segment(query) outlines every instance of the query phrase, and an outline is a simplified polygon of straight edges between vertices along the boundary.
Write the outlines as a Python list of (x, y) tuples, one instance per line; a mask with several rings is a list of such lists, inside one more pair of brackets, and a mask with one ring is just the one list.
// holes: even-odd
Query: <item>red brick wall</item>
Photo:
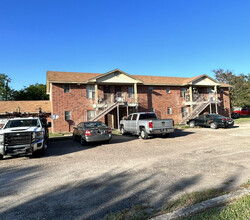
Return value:
[[(52, 101), (53, 105), (52, 110), (52, 114), (56, 114), (60, 116), (59, 117), (58, 119), (54, 121), (54, 132), (58, 133), (59, 132), (67, 132), (72, 131), (73, 126), (76, 126), (79, 122), (88, 120), (87, 119), (87, 110), (93, 110), (92, 104), (94, 103), (94, 99), (87, 99), (86, 96), (86, 85), (81, 85), (71, 84), (69, 93), (64, 93), (64, 85), (62, 84), (52, 84), (51, 93), (52, 91)], [(71, 121), (66, 121), (65, 118), (65, 111), (71, 111)]]
[[(73, 126), (77, 125), (79, 122), (87, 120), (87, 110), (93, 110), (94, 99), (86, 99), (86, 85), (78, 85), (72, 84), (71, 86), (70, 93), (64, 93), (64, 84), (53, 84), (51, 89), (52, 97), (51, 95), (53, 107), (52, 110), (52, 114), (58, 114), (59, 118), (54, 121), (54, 132), (65, 132), (72, 131)], [(153, 108), (159, 118), (163, 119), (167, 119), (169, 118), (174, 119), (177, 124), (182, 120), (182, 107), (187, 107), (184, 104), (184, 98), (180, 96), (180, 87), (174, 86), (170, 88), (170, 93), (167, 93), (166, 90), (167, 86), (154, 86), (151, 94), (149, 91), (149, 86), (138, 85), (138, 98), (139, 106), (138, 111), (151, 111)], [(226, 116), (230, 115), (229, 90), (226, 88), (221, 92), (220, 88), (218, 88), (218, 97), (221, 101), (218, 107), (218, 113)], [(65, 121), (65, 111), (71, 111), (71, 115), (72, 121)], [(109, 124), (111, 124), (111, 114), (116, 114), (116, 109), (105, 117)], [(99, 85), (98, 88), (98, 96), (103, 98), (103, 87)], [(125, 113), (126, 115), (126, 108), (120, 110), (120, 120)], [(122, 86), (122, 92), (128, 92), (128, 86)], [(168, 115), (167, 109), (168, 107), (172, 108), (172, 114)], [(114, 86), (111, 86), (111, 92), (114, 92), (115, 90)], [(114, 120), (115, 125), (117, 124), (117, 120), (115, 115)], [(105, 122), (104, 116), (101, 121)], [(206, 87), (203, 92), (206, 93)], [(189, 111), (191, 109), (188, 107)]]
[[(184, 102), (184, 98), (180, 96), (180, 87), (170, 87), (170, 93), (167, 93), (166, 90), (167, 86), (155, 86), (153, 87), (153, 91), (151, 94), (149, 91), (149, 86), (138, 86), (138, 93), (139, 111), (151, 111), (151, 109), (154, 109), (155, 113), (157, 114), (159, 118), (164, 119), (174, 119), (176, 123), (180, 122), (182, 119), (182, 107), (187, 107), (182, 103)], [(168, 115), (167, 109), (168, 107), (172, 108), (172, 115)]]

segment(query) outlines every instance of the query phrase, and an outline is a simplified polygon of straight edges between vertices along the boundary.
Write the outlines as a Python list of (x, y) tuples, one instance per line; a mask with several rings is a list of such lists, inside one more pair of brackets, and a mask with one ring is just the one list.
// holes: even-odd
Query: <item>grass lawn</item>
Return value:
[(213, 220), (224, 220), (237, 219), (246, 220), (250, 219), (250, 195), (247, 195), (237, 200), (232, 203), (230, 203), (225, 206), (221, 208), (213, 208), (206, 211), (197, 215), (186, 218), (183, 219), (188, 220), (208, 220), (206, 219)]
[(236, 123), (249, 122), (250, 122), (250, 116), (241, 116), (240, 118), (236, 119), (234, 119), (235, 124)]
[[(166, 202), (163, 206), (159, 208), (155, 207), (150, 207), (146, 205), (137, 205), (132, 207), (132, 208), (110, 213), (105, 216), (103, 220), (145, 220), (155, 216), (163, 214), (168, 213), (188, 207), (201, 202), (207, 200), (226, 194), (227, 192), (222, 189), (210, 189), (205, 191), (186, 194), (178, 198), (178, 199)], [(209, 219), (216, 220), (223, 220), (240, 219), (244, 220), (250, 219), (250, 195), (248, 195), (243, 197), (232, 203), (228, 204), (222, 208), (220, 207), (209, 209), (200, 214), (199, 214), (182, 219), (195, 220), (205, 220)], [(242, 188), (250, 188), (250, 180), (249, 180), (241, 185)]]
[(64, 132), (66, 133), (58, 133), (52, 134), (54, 133), (49, 133), (49, 138), (58, 137), (62, 137), (70, 135), (72, 135), (72, 133), (68, 132)]

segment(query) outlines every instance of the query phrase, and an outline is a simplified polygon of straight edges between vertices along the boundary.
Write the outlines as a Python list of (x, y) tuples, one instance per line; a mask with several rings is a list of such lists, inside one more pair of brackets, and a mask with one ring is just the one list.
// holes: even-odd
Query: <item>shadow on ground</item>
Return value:
[[(46, 194), (35, 197), (34, 191), (34, 199), (26, 201), (14, 207), (8, 208), (0, 214), (3, 219), (63, 219), (87, 219), (91, 220), (102, 219), (106, 214), (134, 206), (138, 204), (150, 204), (154, 206), (159, 206), (165, 202), (174, 195), (187, 189), (192, 186), (196, 185), (201, 179), (201, 175), (196, 175), (189, 178), (184, 178), (177, 182), (171, 186), (161, 187), (161, 192), (155, 189), (160, 184), (155, 177), (158, 174), (153, 174), (145, 178), (138, 178), (130, 171), (113, 174), (109, 173), (105, 173), (97, 178), (87, 179), (81, 182), (74, 182), (74, 179), (70, 184), (58, 186), (55, 190), (46, 190)], [(11, 193), (17, 193), (22, 190), (22, 187), (27, 186), (36, 178), (39, 173), (39, 167), (31, 167), (33, 168), (15, 169), (2, 169), (0, 174), (1, 194), (0, 200), (9, 195), (3, 193), (9, 189), (9, 185), (16, 186), (17, 190)], [(236, 180), (237, 176), (233, 176), (224, 182), (225, 188), (230, 186)], [(143, 169), (139, 172), (145, 172)], [(6, 206), (2, 205), (1, 209)], [(159, 192), (162, 195), (159, 197)]]

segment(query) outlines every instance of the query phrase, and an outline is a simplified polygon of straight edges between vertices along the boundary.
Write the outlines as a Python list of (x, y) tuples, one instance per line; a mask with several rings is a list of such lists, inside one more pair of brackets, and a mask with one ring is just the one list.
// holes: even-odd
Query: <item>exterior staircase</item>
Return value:
[(181, 124), (186, 124), (187, 121), (198, 116), (205, 108), (211, 104), (216, 104), (220, 102), (219, 100), (215, 101), (216, 94), (212, 93), (211, 93), (208, 98), (208, 100), (203, 100), (205, 99), (201, 96), (198, 96), (197, 100), (193, 105), (193, 110), (187, 115), (185, 115), (180, 123)]
[(181, 124), (186, 124), (187, 121), (198, 116), (199, 116), (200, 113), (208, 106), (212, 103), (214, 103), (214, 101), (208, 101), (200, 103), (194, 107), (192, 112), (190, 113), (185, 117), (184, 117), (180, 123)]
[(116, 102), (114, 103), (110, 103), (103, 106), (101, 111), (99, 111), (97, 115), (90, 120), (91, 121), (97, 121), (111, 111), (115, 108), (120, 104), (120, 102)]

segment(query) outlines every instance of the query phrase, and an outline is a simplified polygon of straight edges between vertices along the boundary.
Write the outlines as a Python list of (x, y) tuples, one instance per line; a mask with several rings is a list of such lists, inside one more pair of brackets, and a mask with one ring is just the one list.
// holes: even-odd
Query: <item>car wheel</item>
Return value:
[(194, 128), (195, 127), (195, 123), (196, 122), (192, 121), (189, 123), (189, 127)]
[(148, 133), (144, 130), (146, 129), (142, 128), (140, 134), (140, 135), (142, 139), (147, 139), (148, 137)]
[(213, 122), (210, 124), (210, 128), (215, 129), (219, 128), (218, 127), (217, 123)]
[(3, 160), (3, 156), (4, 155), (0, 154), (0, 160)]
[(122, 127), (121, 125), (120, 131), (123, 136), (126, 132), (123, 125)]
[(81, 135), (80, 141), (81, 145), (85, 145), (86, 142), (82, 137)]

